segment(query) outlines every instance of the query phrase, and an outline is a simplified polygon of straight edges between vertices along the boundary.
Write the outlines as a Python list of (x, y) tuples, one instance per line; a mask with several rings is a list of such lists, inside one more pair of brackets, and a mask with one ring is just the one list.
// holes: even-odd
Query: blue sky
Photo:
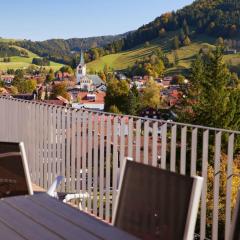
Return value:
[(6, 38), (28, 39), (37, 40), (43, 40), (51, 38), (62, 38), (85, 37), (123, 33), (127, 31), (133, 30), (151, 21), (165, 12), (176, 10), (194, 1), (192, 0), (106, 0), (1, 0), (0, 5), (1, 12), (0, 17), (0, 36)]

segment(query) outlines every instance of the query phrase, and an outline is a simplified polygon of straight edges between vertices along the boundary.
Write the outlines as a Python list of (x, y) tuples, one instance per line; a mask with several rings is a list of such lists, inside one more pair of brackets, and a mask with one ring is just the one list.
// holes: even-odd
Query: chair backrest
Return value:
[(25, 149), (23, 143), (5, 142), (0, 142), (0, 198), (11, 197), (9, 196), (26, 195), (32, 195), (33, 193), (32, 187), (26, 155)]
[(118, 227), (142, 239), (163, 239), (167, 240), (174, 239), (188, 240), (193, 239), (203, 180), (201, 177), (193, 177), (185, 176), (174, 173), (154, 167), (127, 160), (123, 166), (123, 170), (121, 174), (120, 181), (119, 192), (114, 209), (113, 218), (113, 225)]
[(232, 223), (230, 235), (229, 240), (240, 240), (240, 189), (239, 189), (237, 198), (236, 205), (234, 210)]

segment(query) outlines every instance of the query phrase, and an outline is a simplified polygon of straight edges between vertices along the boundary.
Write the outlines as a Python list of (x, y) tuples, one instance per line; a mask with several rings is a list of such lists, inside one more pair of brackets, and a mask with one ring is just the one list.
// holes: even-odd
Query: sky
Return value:
[(153, 20), (165, 12), (179, 9), (193, 2), (193, 0), (0, 0), (0, 10), (1, 8), (0, 21), (1, 25), (0, 30), (0, 37), (7, 38), (23, 39), (40, 40), (44, 40), (52, 38), (64, 38), (64, 39), (76, 37), (80, 38), (85, 37), (119, 34), (136, 29), (145, 24)]

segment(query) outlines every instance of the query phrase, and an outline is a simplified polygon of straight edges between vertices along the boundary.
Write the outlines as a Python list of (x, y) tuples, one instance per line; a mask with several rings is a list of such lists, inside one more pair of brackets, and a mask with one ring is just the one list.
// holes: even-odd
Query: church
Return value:
[(76, 73), (77, 87), (78, 88), (83, 91), (92, 92), (100, 88), (102, 88), (106, 85), (98, 75), (91, 75), (87, 74), (87, 66), (84, 60), (84, 56), (82, 51), (81, 50), (80, 62), (76, 69)]

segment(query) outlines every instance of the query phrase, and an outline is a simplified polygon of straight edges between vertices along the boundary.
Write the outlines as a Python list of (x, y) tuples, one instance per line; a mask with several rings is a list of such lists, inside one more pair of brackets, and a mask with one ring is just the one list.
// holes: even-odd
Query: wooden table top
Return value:
[(58, 240), (62, 239), (67, 240), (79, 240), (83, 239), (90, 240), (104, 239), (109, 240), (136, 240), (137, 238), (125, 232), (76, 209), (53, 198), (44, 193), (40, 193), (32, 196), (22, 196), (5, 198), (0, 200), (0, 227), (1, 239), (12, 240)]

